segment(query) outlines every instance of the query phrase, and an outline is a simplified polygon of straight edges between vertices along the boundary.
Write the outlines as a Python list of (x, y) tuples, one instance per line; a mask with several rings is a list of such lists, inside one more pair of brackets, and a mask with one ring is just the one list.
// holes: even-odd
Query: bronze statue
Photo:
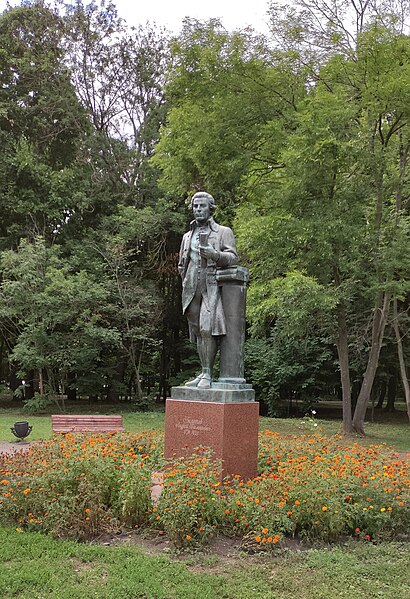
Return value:
[(201, 373), (193, 380), (186, 383), (186, 386), (208, 389), (212, 386), (212, 373), (218, 346), (218, 339), (226, 334), (226, 325), (220, 290), (217, 281), (217, 270), (237, 265), (237, 254), (234, 235), (230, 228), (217, 224), (211, 216), (216, 208), (214, 198), (206, 192), (198, 192), (191, 198), (191, 208), (193, 212), (194, 219), (191, 223), (190, 229), (183, 237), (178, 268), (181, 276), (183, 285), (182, 298), (183, 311), (187, 316), (191, 342), (196, 342), (202, 369)]

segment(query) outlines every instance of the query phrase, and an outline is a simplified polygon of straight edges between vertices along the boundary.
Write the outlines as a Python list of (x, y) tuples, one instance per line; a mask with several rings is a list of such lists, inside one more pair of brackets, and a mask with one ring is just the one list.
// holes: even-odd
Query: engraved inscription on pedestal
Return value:
[(206, 424), (202, 418), (197, 419), (188, 417), (184, 417), (183, 419), (176, 422), (175, 424), (175, 428), (182, 432), (183, 435), (188, 436), (197, 436), (201, 433), (207, 433), (211, 431), (211, 427)]

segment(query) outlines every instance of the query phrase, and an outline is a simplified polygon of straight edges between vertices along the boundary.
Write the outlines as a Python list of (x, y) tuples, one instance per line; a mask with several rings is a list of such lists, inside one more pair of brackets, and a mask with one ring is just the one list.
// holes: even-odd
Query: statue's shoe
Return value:
[(185, 383), (185, 386), (192, 387), (197, 387), (202, 378), (202, 373), (200, 373), (196, 378), (192, 380)]
[(209, 389), (211, 386), (211, 379), (209, 375), (205, 374), (204, 374), (200, 380), (197, 385), (198, 388), (205, 389)]

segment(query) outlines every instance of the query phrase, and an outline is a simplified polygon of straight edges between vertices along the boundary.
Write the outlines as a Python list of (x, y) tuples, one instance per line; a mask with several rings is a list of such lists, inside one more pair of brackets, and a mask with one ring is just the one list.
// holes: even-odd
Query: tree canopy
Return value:
[(401, 380), (410, 418), (410, 394), (406, 370), (410, 267), (407, 249), (410, 237), (408, 159), (410, 140), (410, 55), (408, 2), (354, 3), (298, 0), (289, 7), (270, 3), (271, 33), (265, 37), (251, 30), (228, 32), (220, 21), (186, 19), (177, 37), (150, 26), (131, 28), (119, 18), (114, 3), (49, 3), (38, 0), (7, 9), (0, 16), (0, 209), (0, 319), (2, 375), (15, 389), (23, 378), (41, 395), (82, 394), (140, 399), (152, 390), (160, 398), (194, 366), (195, 358), (187, 344), (187, 329), (180, 312), (180, 286), (176, 266), (180, 237), (188, 222), (187, 200), (194, 191), (206, 189), (217, 198), (219, 220), (235, 227), (243, 264), (251, 271), (248, 307), (247, 373), (268, 413), (279, 414), (284, 399), (296, 398), (310, 405), (320, 396), (342, 397), (344, 432), (363, 432), (368, 400), (391, 380)]

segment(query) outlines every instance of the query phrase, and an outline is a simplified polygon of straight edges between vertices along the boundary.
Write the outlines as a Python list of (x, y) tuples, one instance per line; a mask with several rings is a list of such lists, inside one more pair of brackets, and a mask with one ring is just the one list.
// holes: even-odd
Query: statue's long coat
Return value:
[[(217, 336), (226, 334), (226, 327), (220, 291), (217, 283), (216, 276), (217, 269), (224, 268), (237, 264), (237, 253), (234, 235), (231, 229), (218, 224), (211, 217), (209, 221), (210, 231), (208, 243), (221, 254), (216, 264), (213, 260), (207, 260), (206, 285), (211, 321), (211, 334)], [(194, 297), (198, 283), (198, 270), (190, 260), (191, 239), (196, 227), (196, 222), (192, 220), (190, 230), (183, 237), (180, 251), (178, 269), (182, 279), (183, 290), (182, 295), (182, 307), (184, 313)], [(195, 337), (190, 329), (190, 338), (194, 343)]]

